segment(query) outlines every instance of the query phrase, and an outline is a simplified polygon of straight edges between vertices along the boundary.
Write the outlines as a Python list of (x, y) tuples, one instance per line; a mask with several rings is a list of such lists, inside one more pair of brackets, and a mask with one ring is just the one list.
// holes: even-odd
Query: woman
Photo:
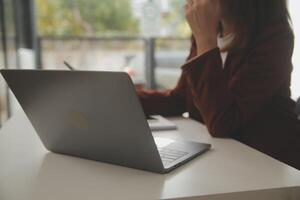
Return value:
[(295, 102), (291, 100), (290, 84), (292, 68), (291, 58), (293, 53), (294, 38), (289, 22), (289, 16), (285, 0), (188, 0), (185, 9), (186, 18), (193, 33), (191, 52), (187, 62), (182, 68), (182, 75), (176, 87), (172, 90), (162, 92), (154, 91), (138, 91), (139, 96), (146, 114), (159, 114), (167, 116), (178, 115), (188, 112), (190, 117), (206, 124), (211, 135), (215, 137), (228, 137), (236, 139), (273, 157), (294, 167), (300, 169), (300, 124), (295, 113)]

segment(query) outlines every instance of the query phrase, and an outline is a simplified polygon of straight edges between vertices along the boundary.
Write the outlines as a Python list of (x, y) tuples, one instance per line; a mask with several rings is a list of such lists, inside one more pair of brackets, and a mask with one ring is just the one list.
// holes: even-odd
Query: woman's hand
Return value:
[(186, 19), (192, 31), (196, 41), (197, 47), (197, 55), (201, 55), (212, 49), (217, 48), (217, 37), (218, 31), (217, 31), (220, 20), (220, 15), (219, 0), (186, 0), (185, 13)]

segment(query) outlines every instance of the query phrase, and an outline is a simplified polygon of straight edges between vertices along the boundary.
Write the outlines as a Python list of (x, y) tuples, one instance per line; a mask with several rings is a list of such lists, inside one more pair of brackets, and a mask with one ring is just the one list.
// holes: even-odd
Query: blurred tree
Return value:
[(122, 33), (123, 34), (138, 34), (138, 24), (137, 19), (134, 18), (131, 12), (130, 0), (57, 0), (36, 0), (37, 14), (37, 21), (39, 34), (44, 35), (74, 35), (78, 36), (87, 35), (103, 35), (108, 34), (113, 35)]

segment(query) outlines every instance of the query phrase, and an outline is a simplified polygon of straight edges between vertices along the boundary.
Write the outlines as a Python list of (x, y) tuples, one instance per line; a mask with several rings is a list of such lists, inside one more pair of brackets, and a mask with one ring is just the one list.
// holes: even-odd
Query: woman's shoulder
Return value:
[(279, 44), (286, 44), (292, 48), (293, 48), (294, 44), (294, 35), (291, 27), (289, 24), (281, 23), (274, 23), (272, 24), (266, 25), (259, 31), (257, 33), (253, 38), (252, 42), (253, 43), (248, 46), (256, 47), (262, 45), (268, 45), (273, 46), (273, 45), (277, 46)]

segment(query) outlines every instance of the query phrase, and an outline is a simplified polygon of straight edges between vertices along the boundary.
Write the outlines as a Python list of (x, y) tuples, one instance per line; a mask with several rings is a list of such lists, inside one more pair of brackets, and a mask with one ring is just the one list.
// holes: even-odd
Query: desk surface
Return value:
[(300, 199), (300, 171), (290, 167), (236, 141), (229, 139), (219, 139), (211, 138), (204, 126), (190, 119), (178, 118), (171, 119), (179, 126), (179, 131), (157, 132), (153, 135), (164, 137), (212, 143), (212, 150), (181, 167), (169, 174), (163, 175), (155, 174), (137, 170), (66, 156), (51, 153), (45, 150), (30, 123), (24, 113), (20, 111), (5, 124), (0, 133), (0, 200), (49, 200), (116, 199), (172, 199), (176, 198), (183, 199), (220, 199), (224, 200), (229, 199), (254, 199), (258, 200), (263, 199)]

